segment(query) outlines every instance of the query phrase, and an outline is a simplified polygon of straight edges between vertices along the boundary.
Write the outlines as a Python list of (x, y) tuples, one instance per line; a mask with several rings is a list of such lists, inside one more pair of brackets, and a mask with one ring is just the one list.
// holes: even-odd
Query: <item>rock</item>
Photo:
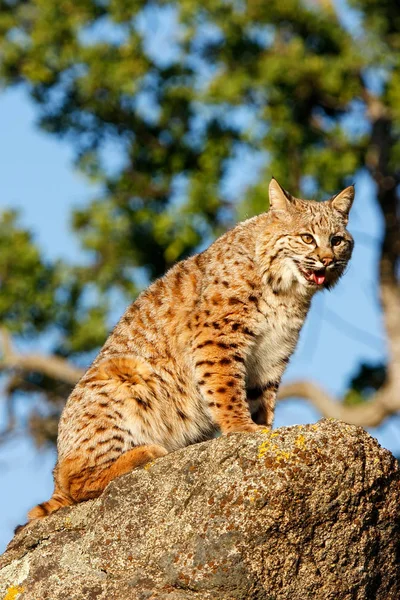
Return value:
[(31, 600), (179, 600), (183, 599), (260, 600), (400, 600), (400, 478), (396, 459), (361, 428), (328, 419), (313, 425), (282, 428), (266, 434), (233, 434), (180, 450), (112, 482), (100, 498), (58, 512), (25, 528), (14, 538), (0, 561), (0, 598)]

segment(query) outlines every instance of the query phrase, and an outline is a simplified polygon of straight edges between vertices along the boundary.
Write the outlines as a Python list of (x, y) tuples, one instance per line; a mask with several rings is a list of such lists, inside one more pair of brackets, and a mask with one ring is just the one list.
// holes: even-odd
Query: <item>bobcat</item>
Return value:
[(292, 197), (273, 178), (269, 186), (270, 207), (269, 211), (239, 224), (219, 238), (205, 251), (178, 263), (140, 295), (124, 314), (91, 366), (70, 395), (60, 420), (58, 442), (58, 461), (54, 470), (55, 488), (52, 498), (29, 511), (30, 520), (43, 517), (59, 508), (99, 496), (111, 480), (147, 462), (177, 449), (212, 437), (218, 428), (224, 435), (231, 432), (256, 432), (259, 428), (272, 426), (276, 396), (282, 375), (296, 344), (313, 296), (317, 290), (330, 289), (344, 272), (352, 253), (353, 240), (346, 228), (355, 188), (351, 186), (325, 202), (306, 201)]

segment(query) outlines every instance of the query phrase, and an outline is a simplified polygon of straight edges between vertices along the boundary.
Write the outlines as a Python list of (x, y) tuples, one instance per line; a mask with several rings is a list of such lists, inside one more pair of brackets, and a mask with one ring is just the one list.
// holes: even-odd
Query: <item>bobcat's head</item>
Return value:
[(354, 244), (352, 236), (346, 229), (349, 213), (354, 197), (354, 186), (348, 187), (325, 202), (319, 202), (295, 198), (281, 187), (276, 180), (272, 179), (269, 188), (271, 226), (273, 245), (269, 245), (270, 272), (276, 285), (283, 289), (289, 289), (295, 282), (301, 285), (305, 291), (310, 292), (325, 288), (330, 289), (344, 272), (351, 256)]

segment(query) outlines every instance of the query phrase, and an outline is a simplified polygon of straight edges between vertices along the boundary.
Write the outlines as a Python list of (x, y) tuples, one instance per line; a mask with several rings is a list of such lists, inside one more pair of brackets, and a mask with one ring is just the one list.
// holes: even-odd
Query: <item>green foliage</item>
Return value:
[[(85, 266), (47, 265), (30, 236), (19, 228), (12, 213), (4, 214), (1, 226), (0, 265), (3, 292), (0, 302), (0, 322), (17, 333), (34, 333), (52, 325), (58, 332), (54, 351), (68, 357), (93, 350), (105, 337), (112, 294), (124, 294), (127, 302), (139, 291), (144, 274), (152, 279), (238, 219), (267, 209), (267, 182), (272, 174), (294, 193), (301, 193), (310, 184), (317, 198), (326, 197), (352, 182), (357, 171), (370, 166), (374, 149), (369, 148), (372, 115), (366, 104), (371, 73), (379, 83), (377, 94), (393, 119), (393, 146), (387, 149), (392, 170), (398, 168), (400, 152), (399, 10), (395, 0), (349, 0), (363, 24), (354, 32), (344, 26), (329, 2), (271, 1), (250, 2), (215, 0), (142, 1), (0, 0), (0, 79), (6, 87), (23, 82), (37, 106), (40, 126), (51, 133), (68, 139), (76, 148), (76, 164), (102, 190), (90, 204), (74, 212), (73, 226), (87, 255)], [(243, 172), (241, 162), (233, 160), (238, 147), (266, 157), (265, 163), (241, 198), (227, 197), (223, 185), (233, 163), (237, 177)], [(112, 169), (109, 164), (111, 146), (120, 159)]]
[(379, 389), (383, 386), (386, 381), (387, 375), (387, 369), (385, 364), (368, 364), (362, 363), (359, 367), (356, 374), (351, 379), (349, 383), (349, 390), (345, 396), (344, 401), (345, 405), (353, 405), (360, 404), (370, 397)]
[(58, 341), (54, 350), (56, 354), (67, 355), (89, 351), (101, 344), (107, 332), (105, 325), (109, 307), (104, 300), (101, 305), (96, 294), (92, 294), (93, 298), (89, 302), (87, 298), (89, 292), (86, 282), (85, 269), (77, 267), (68, 267), (59, 262), (51, 265), (41, 254), (31, 234), (18, 223), (18, 214), (14, 211), (5, 211), (0, 216), (0, 326), (11, 332), (27, 338), (58, 328)]
[(18, 224), (17, 213), (12, 211), (5, 211), (0, 217), (0, 323), (11, 331), (20, 334), (36, 334), (51, 324), (55, 317), (54, 307), (55, 295), (55, 267), (47, 264), (42, 257), (31, 235)]

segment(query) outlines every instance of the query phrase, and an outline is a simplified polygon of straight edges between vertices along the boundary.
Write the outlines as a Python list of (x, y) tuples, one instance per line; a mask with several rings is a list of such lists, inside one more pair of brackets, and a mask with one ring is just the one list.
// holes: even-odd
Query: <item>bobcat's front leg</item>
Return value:
[(202, 336), (195, 346), (194, 351), (194, 362), (197, 384), (216, 424), (218, 425), (223, 434), (240, 431), (252, 432), (262, 429), (252, 419), (247, 402), (245, 384), (245, 362), (246, 348), (245, 343), (231, 340), (226, 337), (206, 338)]
[(262, 386), (247, 389), (247, 399), (251, 401), (259, 400), (259, 406), (256, 412), (252, 415), (255, 422), (263, 425), (271, 429), (274, 417), (277, 393), (279, 387), (280, 381), (276, 380), (274, 381), (270, 381)]

